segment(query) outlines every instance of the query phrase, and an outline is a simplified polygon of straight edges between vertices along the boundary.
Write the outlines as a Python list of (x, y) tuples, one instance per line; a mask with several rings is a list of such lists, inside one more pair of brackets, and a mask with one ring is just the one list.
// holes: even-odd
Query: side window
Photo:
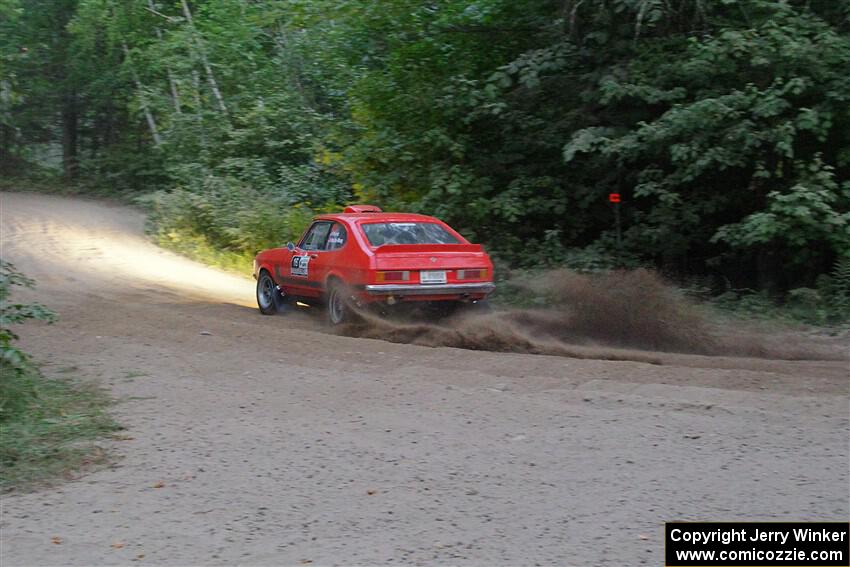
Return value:
[(328, 251), (341, 249), (345, 244), (347, 240), (347, 232), (344, 226), (339, 223), (334, 223), (328, 236), (327, 243), (327, 249)]
[(300, 248), (307, 250), (324, 250), (328, 234), (331, 227), (331, 222), (317, 222), (310, 229), (300, 245)]

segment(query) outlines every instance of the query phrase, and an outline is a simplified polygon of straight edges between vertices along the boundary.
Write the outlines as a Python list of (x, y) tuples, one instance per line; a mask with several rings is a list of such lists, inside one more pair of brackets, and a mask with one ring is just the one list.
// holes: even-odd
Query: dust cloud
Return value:
[(548, 271), (526, 282), (511, 284), (512, 293), (543, 299), (542, 307), (500, 310), (487, 313), (463, 312), (429, 323), (396, 317), (383, 317), (359, 310), (357, 320), (337, 329), (343, 335), (435, 347), (439, 346), (488, 351), (540, 354), (609, 360), (625, 360), (660, 363), (654, 352), (682, 353), (715, 356), (739, 356), (793, 360), (818, 359), (842, 359), (841, 355), (797, 337), (791, 342), (777, 334), (768, 334), (740, 323), (733, 324), (714, 321), (704, 308), (690, 300), (656, 273), (644, 269), (589, 275), (563, 270)]

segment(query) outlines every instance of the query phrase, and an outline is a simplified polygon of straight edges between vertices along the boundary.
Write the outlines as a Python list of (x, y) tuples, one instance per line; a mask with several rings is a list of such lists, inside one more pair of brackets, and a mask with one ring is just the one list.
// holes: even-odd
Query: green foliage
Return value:
[[(115, 0), (7, 1), (12, 17), (0, 24), (2, 162), (44, 161), (44, 144), (62, 144), (63, 170), (113, 189), (153, 192), (155, 233), (165, 242), (177, 234), (183, 248), (223, 250), (226, 255), (249, 256), (259, 247), (289, 239), (307, 212), (359, 201), (438, 215), (515, 267), (568, 265), (587, 270), (651, 264), (674, 276), (703, 275), (728, 279), (736, 286), (786, 291), (797, 288), (819, 289), (816, 281), (850, 245), (850, 8), (846, 2), (747, 0), (611, 0), (607, 2), (486, 0), (335, 2), (328, 0), (189, 1), (181, 2), (119, 2)], [(614, 212), (605, 195), (621, 193), (622, 246), (615, 239)]]
[[(10, 326), (30, 320), (39, 320), (51, 323), (55, 320), (55, 314), (41, 304), (35, 303), (10, 303), (10, 296), (14, 287), (34, 288), (35, 282), (18, 271), (13, 264), (0, 259), (0, 359), (4, 364), (4, 371), (17, 376), (32, 371), (32, 365), (27, 355), (12, 343), (19, 338)], [(0, 399), (0, 421), (7, 410), (7, 404), (16, 403), (13, 398), (3, 395)]]
[(150, 230), (159, 235), (160, 241), (170, 241), (179, 249), (177, 245), (182, 237), (199, 238), (211, 248), (229, 252), (251, 258), (262, 249), (280, 246), (288, 240), (297, 240), (313, 215), (313, 211), (305, 205), (293, 202), (289, 196), (259, 191), (232, 178), (210, 177), (204, 180), (204, 188), (200, 191), (177, 189), (170, 192), (161, 191), (142, 198), (139, 202), (148, 207)]
[(34, 288), (35, 282), (17, 270), (13, 264), (0, 259), (0, 364), (2, 364), (0, 376), (0, 422), (7, 420), (10, 416), (20, 413), (38, 395), (32, 385), (32, 377), (38, 374), (28, 355), (13, 344), (19, 337), (10, 327), (31, 320), (39, 320), (51, 323), (55, 321), (55, 314), (41, 304), (35, 303), (10, 303), (10, 297), (15, 287)]
[[(759, 10), (757, 19), (730, 21), (721, 16), (714, 31), (701, 37), (673, 37), (657, 43), (658, 50), (646, 50), (601, 79), (596, 90), (605, 114), (618, 117), (575, 132), (563, 151), (566, 161), (580, 167), (613, 168), (612, 184), (634, 186), (628, 195), (641, 210), (631, 212), (631, 243), (644, 250), (652, 248), (669, 257), (695, 253), (703, 256), (723, 254), (723, 249), (706, 245), (721, 242), (738, 249), (784, 241), (787, 262), (822, 262), (845, 246), (850, 201), (835, 181), (848, 173), (836, 150), (849, 144), (846, 125), (850, 124), (850, 79), (844, 69), (850, 67), (850, 40), (812, 12), (784, 3), (753, 2), (750, 7)], [(810, 242), (829, 242), (818, 258), (811, 258)]]
[(826, 307), (830, 313), (834, 314), (834, 318), (838, 320), (850, 321), (850, 249), (848, 249), (843, 257), (837, 260), (831, 275), (823, 275), (818, 279), (820, 296), (825, 299)]
[(845, 203), (850, 204), (850, 182), (844, 182), (841, 188), (835, 178), (833, 168), (824, 165), (817, 156), (808, 167), (798, 164), (804, 170), (798, 178), (798, 182), (786, 191), (770, 191), (766, 197), (767, 205), (762, 211), (749, 215), (738, 224), (722, 226), (714, 236), (714, 240), (727, 242), (734, 247), (748, 247), (778, 243), (790, 251), (789, 261), (810, 265), (813, 259), (809, 247), (811, 242), (825, 242), (835, 254), (850, 250), (850, 209), (843, 213)]
[(750, 318), (783, 320), (817, 325), (838, 326), (850, 324), (850, 256), (837, 259), (831, 274), (823, 274), (818, 277), (814, 288), (802, 287), (790, 290), (781, 301), (764, 291), (759, 292), (752, 290), (729, 290), (717, 296), (707, 298), (713, 306), (736, 315)]
[(18, 338), (9, 326), (32, 320), (53, 322), (56, 316), (42, 305), (35, 303), (10, 303), (11, 292), (16, 287), (34, 288), (34, 281), (20, 273), (11, 263), (0, 260), (0, 491), (43, 480), (68, 470), (103, 458), (102, 452), (92, 452), (92, 446), (81, 445), (79, 441), (92, 440), (118, 428), (116, 424), (104, 411), (110, 400), (102, 391), (91, 386), (81, 385), (68, 380), (46, 379), (25, 353), (11, 343)]
[(103, 451), (88, 443), (120, 428), (106, 412), (110, 399), (102, 390), (66, 379), (48, 379), (31, 367), (21, 371), (0, 359), (0, 399), (4, 405), (0, 422), (0, 490), (4, 491), (45, 481), (83, 466), (95, 464), (106, 459)]

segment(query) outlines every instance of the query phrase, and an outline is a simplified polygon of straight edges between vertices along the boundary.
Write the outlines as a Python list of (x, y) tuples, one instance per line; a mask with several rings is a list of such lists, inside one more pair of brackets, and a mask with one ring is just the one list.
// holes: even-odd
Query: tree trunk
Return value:
[(78, 120), (77, 97), (75, 90), (67, 93), (63, 96), (62, 115), (62, 140), (63, 162), (63, 170), (65, 178), (70, 181), (77, 177), (78, 169)]
[(200, 95), (200, 79), (197, 70), (192, 70), (193, 90), (193, 94), (196, 107), (196, 111), (195, 115), (200, 134), (201, 146), (203, 150), (207, 150), (207, 138), (204, 123), (202, 103)]
[[(11, 150), (14, 137), (14, 130), (7, 124), (0, 122), (0, 172), (12, 168), (11, 161), (12, 161)], [(4, 109), (9, 107), (11, 103), (11, 86), (9, 82), (5, 80), (0, 80), (0, 108)]]
[[(169, 82), (172, 100), (174, 105), (175, 111), (178, 115), (182, 113), (181, 105), (178, 88), (170, 66), (166, 66), (167, 77)], [(159, 41), (162, 42), (162, 33), (159, 27), (155, 27), (155, 32)], [(148, 0), (148, 4), (151, 11), (156, 13), (156, 9), (153, 0)]]
[(292, 77), (292, 81), (299, 93), (303, 102), (313, 109), (317, 106), (314, 97), (305, 89), (301, 78), (303, 73), (303, 62), (300, 57), (294, 56), (290, 49), (287, 34), (282, 24), (278, 24), (278, 32), (274, 38), (279, 50), (284, 57), (291, 62), (290, 72)]
[(131, 72), (137, 91), (140, 101), (140, 106), (144, 114), (155, 145), (157, 147), (162, 144), (155, 120), (147, 104), (140, 80), (130, 60), (130, 55), (126, 42), (122, 42), (123, 50), (128, 63), (130, 66)]
[(13, 130), (5, 124), (0, 124), (0, 172), (5, 172), (12, 168), (11, 142), (13, 138)]
[(227, 114), (227, 109), (207, 57), (204, 45), (194, 25), (192, 15), (186, 0), (181, 0), (183, 12), (191, 31), (193, 39), (200, 56), (203, 67), (207, 77), (208, 82), (215, 98), (222, 113)]
[[(171, 92), (171, 95), (175, 110), (177, 114), (182, 114), (182, 109), (176, 82), (170, 67), (167, 67), (166, 70)], [(160, 31), (157, 29), (158, 35)]]
[(757, 282), (758, 289), (768, 292), (770, 294), (776, 294), (781, 288), (780, 275), (782, 272), (782, 266), (773, 248), (769, 246), (763, 246), (758, 250), (756, 260)]

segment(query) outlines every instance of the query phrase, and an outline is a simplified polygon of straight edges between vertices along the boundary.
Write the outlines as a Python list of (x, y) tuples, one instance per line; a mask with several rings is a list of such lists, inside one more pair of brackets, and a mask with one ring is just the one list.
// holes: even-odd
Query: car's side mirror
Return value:
[(291, 242), (286, 243), (286, 247), (290, 252), (294, 250), (295, 249), (295, 245)]

